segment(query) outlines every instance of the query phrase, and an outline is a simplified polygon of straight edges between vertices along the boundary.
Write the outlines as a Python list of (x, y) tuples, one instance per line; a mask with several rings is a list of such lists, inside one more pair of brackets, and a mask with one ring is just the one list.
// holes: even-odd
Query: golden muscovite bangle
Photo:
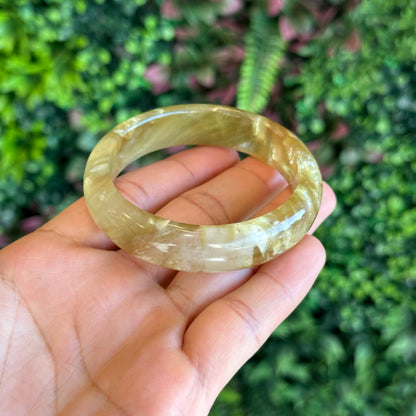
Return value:
[[(288, 130), (264, 117), (233, 108), (215, 105), (196, 104), (175, 106), (158, 109), (141, 114), (118, 125), (100, 140), (90, 155), (86, 168), (84, 180), (84, 189), (86, 201), (91, 214), (96, 223), (115, 244), (132, 255), (158, 265), (177, 270), (214, 272), (240, 269), (261, 264), (279, 255), (298, 243), (310, 228), (317, 214), (321, 202), (322, 186), (321, 174), (314, 158), (305, 145)], [(153, 151), (176, 145), (214, 145), (233, 148), (262, 160), (280, 172), (294, 192), (285, 203), (265, 215), (243, 222), (213, 226), (205, 225), (194, 225), (172, 221), (151, 214), (137, 207), (124, 198), (114, 185), (114, 180), (123, 169), (134, 160)]]

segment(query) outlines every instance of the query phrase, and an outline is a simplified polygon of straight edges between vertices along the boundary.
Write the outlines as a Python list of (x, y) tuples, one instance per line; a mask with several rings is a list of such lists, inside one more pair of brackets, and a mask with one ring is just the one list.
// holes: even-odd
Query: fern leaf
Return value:
[(237, 91), (237, 107), (241, 109), (257, 113), (262, 112), (267, 105), (277, 77), (280, 64), (284, 55), (286, 48), (286, 41), (281, 38), (276, 20), (268, 17), (265, 11), (259, 8), (254, 8), (251, 14), (250, 28), (245, 40), (245, 57), (240, 70), (240, 79)]

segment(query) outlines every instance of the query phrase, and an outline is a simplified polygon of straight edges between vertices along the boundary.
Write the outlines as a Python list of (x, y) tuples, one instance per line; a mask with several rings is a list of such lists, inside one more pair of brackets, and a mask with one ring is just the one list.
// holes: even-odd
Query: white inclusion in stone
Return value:
[(215, 257), (217, 258), (213, 257), (215, 258), (210, 258), (205, 260), (206, 264), (219, 263), (223, 263), (227, 260), (225, 258), (221, 257)]
[(200, 229), (201, 233), (201, 238), (204, 243), (208, 246), (213, 248), (217, 248), (215, 247), (222, 248), (218, 245), (222, 245), (230, 241), (231, 234), (228, 226), (224, 227), (219, 226), (219, 227), (208, 226), (204, 227), (202, 225)]
[(265, 234), (258, 242), (257, 240), (257, 246), (263, 257), (265, 254), (268, 246), (268, 242), (269, 240)]
[(171, 247), (174, 247), (175, 245), (176, 244), (168, 243), (153, 243), (152, 246), (157, 248), (160, 252), (161, 251), (165, 253), (169, 253), (171, 251)]
[(132, 120), (131, 118), (131, 125), (129, 126), (125, 129), (114, 129), (113, 131), (122, 136), (123, 136), (133, 130), (134, 130), (142, 125), (153, 121), (157, 119), (179, 114), (187, 114), (194, 113), (197, 111), (180, 110), (176, 110), (178, 111), (165, 112), (157, 114), (154, 115), (138, 122), (133, 118)]
[(158, 221), (154, 223), (155, 227), (159, 230), (162, 230), (166, 228), (170, 222), (170, 220), (169, 220), (165, 219), (167, 220)]
[(126, 213), (123, 212), (122, 215), (124, 217), (131, 221), (132, 219), (132, 217)]
[[(254, 242), (251, 236), (247, 235), (247, 231), (243, 228), (239, 230), (236, 226), (232, 231), (226, 227), (217, 230), (214, 228), (204, 227), (201, 231), (203, 230), (202, 235), (205, 244), (203, 248), (203, 253), (207, 265), (220, 262), (235, 262), (237, 258), (239, 259), (243, 258), (252, 259)], [(205, 236), (208, 241), (204, 240)], [(204, 236), (204, 232), (208, 233)], [(216, 231), (222, 231), (219, 233)]]
[(301, 209), (293, 215), (291, 217), (287, 218), (282, 221), (278, 221), (274, 223), (271, 229), (272, 234), (277, 234), (282, 232), (288, 230), (293, 224), (302, 219), (302, 218), (306, 213), (305, 209)]
[(98, 197), (99, 200), (101, 201), (105, 201), (107, 198), (107, 191), (103, 191)]
[(89, 174), (92, 173), (100, 172), (104, 172), (108, 170), (108, 162), (98, 164), (94, 166), (95, 167), (89, 169)]

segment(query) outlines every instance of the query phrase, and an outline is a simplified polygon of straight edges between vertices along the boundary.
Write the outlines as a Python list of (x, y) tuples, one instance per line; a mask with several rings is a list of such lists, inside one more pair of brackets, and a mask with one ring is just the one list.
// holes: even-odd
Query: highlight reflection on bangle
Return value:
[[(84, 176), (84, 193), (89, 210), (96, 223), (116, 245), (132, 255), (158, 265), (177, 270), (214, 272), (240, 269), (261, 264), (283, 253), (298, 243), (311, 227), (320, 207), (322, 191), (322, 179), (317, 163), (305, 145), (288, 130), (264, 117), (237, 109), (218, 105), (195, 104), (174, 106), (153, 110), (134, 117), (115, 127), (99, 141), (89, 157)], [(294, 192), (285, 203), (265, 215), (243, 222), (213, 226), (186, 224), (165, 219), (149, 213), (137, 207), (124, 198), (114, 185), (114, 181), (120, 172), (133, 161), (146, 154), (163, 148), (178, 145), (214, 145), (233, 148), (258, 158), (279, 171), (287, 181)]]

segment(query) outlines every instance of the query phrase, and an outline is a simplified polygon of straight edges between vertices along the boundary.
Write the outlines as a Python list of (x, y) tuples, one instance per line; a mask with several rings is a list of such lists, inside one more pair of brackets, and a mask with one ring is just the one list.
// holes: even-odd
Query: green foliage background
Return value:
[(306, 300), (226, 387), (212, 409), (212, 415), (255, 416), (279, 414), (302, 415), (416, 415), (416, 256), (416, 72), (416, 0), (318, 0), (314, 3), (295, 0), (210, 1), (82, 0), (67, 1), (51, 0), (0, 0), (0, 244), (6, 244), (49, 218), (81, 194), (83, 168), (89, 152), (104, 132), (132, 115), (155, 107), (188, 102), (219, 102), (266, 114), (299, 134), (316, 154), (325, 176), (338, 195), (337, 210), (317, 232), (329, 253), (326, 267)]

